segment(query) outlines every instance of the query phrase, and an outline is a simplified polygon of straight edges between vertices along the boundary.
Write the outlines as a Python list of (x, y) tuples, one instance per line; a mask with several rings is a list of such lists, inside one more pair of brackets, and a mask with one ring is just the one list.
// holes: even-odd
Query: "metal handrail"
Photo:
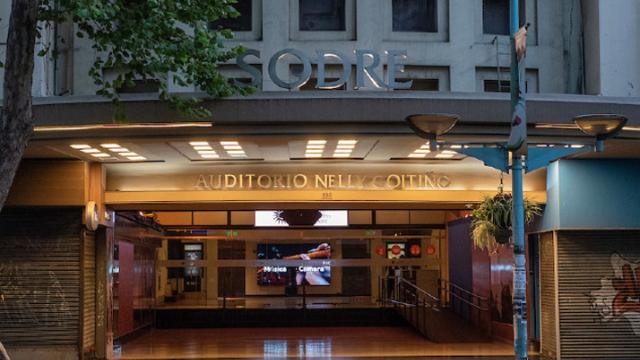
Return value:
[(425, 290), (419, 287), (407, 280), (403, 278), (399, 278), (399, 283), (404, 283), (408, 285), (412, 288), (424, 295), (428, 297), (430, 299), (437, 303), (440, 303), (440, 299), (431, 294)]
[(484, 311), (488, 311), (489, 307), (487, 306), (483, 307), (465, 298), (450, 289), (454, 289), (463, 293), (467, 295), (473, 299), (477, 299), (478, 303), (484, 302), (488, 302), (489, 298), (478, 295), (455, 284), (449, 281), (444, 279), (440, 279), (440, 282), (446, 286), (440, 286), (445, 292), (459, 300), (464, 303), (479, 310)]

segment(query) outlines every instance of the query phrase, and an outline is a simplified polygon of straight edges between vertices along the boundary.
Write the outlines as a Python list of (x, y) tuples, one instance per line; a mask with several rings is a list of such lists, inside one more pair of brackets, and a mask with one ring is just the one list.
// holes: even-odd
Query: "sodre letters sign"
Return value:
[[(383, 56), (373, 50), (361, 49), (354, 50), (353, 57), (336, 50), (316, 50), (314, 54), (307, 54), (300, 50), (291, 48), (287, 48), (277, 52), (270, 57), (268, 64), (268, 75), (272, 82), (279, 87), (286, 89), (298, 89), (311, 79), (313, 63), (317, 68), (317, 80), (316, 89), (334, 89), (343, 87), (351, 76), (352, 66), (355, 63), (355, 89), (363, 88), (367, 86), (366, 78), (377, 88), (386, 89), (410, 89), (413, 81), (404, 81), (400, 82), (396, 80), (396, 74), (399, 69), (398, 60), (406, 58), (407, 50), (386, 50)], [(261, 52), (250, 48), (236, 59), (236, 65), (251, 76), (250, 86), (261, 87), (263, 75), (261, 71), (250, 64), (249, 59), (254, 58), (261, 59)], [(285, 58), (289, 58), (302, 65), (302, 71), (298, 78), (292, 81), (282, 78), (277, 72), (278, 63), (284, 62)], [(342, 72), (339, 78), (327, 82), (326, 69), (326, 64), (341, 64)], [(381, 67), (386, 57), (386, 80), (379, 75), (378, 67)], [(240, 82), (236, 83), (241, 86), (247, 86)]]

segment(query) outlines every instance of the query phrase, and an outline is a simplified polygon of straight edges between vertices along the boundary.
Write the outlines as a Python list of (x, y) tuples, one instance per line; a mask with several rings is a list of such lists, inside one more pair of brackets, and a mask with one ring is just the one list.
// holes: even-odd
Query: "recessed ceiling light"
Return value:
[(130, 152), (129, 151), (129, 149), (121, 147), (119, 148), (110, 148), (109, 151), (116, 153)]
[(201, 150), (197, 152), (200, 154), (216, 154), (218, 153), (214, 150)]
[(212, 150), (212, 147), (208, 145), (204, 146), (206, 145), (203, 145), (199, 146), (193, 146), (194, 150)]
[(424, 144), (419, 148), (422, 149), (429, 149), (430, 147), (431, 146), (427, 143), (425, 144)]
[(91, 148), (91, 146), (87, 144), (73, 144), (69, 146), (74, 149), (87, 149)]
[(325, 145), (323, 144), (321, 145), (307, 144), (306, 148), (309, 149), (321, 149), (325, 147)]
[(119, 155), (127, 157), (132, 156), (138, 156), (138, 154), (134, 152), (128, 152), (124, 153), (120, 153)]
[(572, 143), (571, 148), (582, 148), (585, 146), (581, 144), (573, 144)]
[(239, 145), (238, 141), (220, 141), (220, 144), (223, 146), (235, 146)]
[(104, 143), (106, 144), (101, 144), (101, 147), (109, 149), (116, 148), (120, 148), (122, 147), (118, 144), (114, 143)]
[(234, 154), (245, 154), (244, 150), (230, 150), (226, 151), (226, 152), (231, 155)]
[(97, 149), (90, 148), (88, 149), (84, 149), (80, 150), (81, 152), (90, 154), (93, 153), (97, 153), (101, 152)]
[(305, 153), (305, 157), (310, 158), (321, 158), (322, 156), (322, 154), (311, 153), (307, 153), (306, 155)]
[(135, 156), (131, 157), (128, 157), (129, 160), (134, 161), (139, 161), (146, 160), (146, 157), (142, 156)]
[(452, 154), (448, 154), (442, 153), (441, 154), (437, 154), (436, 157), (437, 158), (452, 158), (456, 155)]
[(336, 149), (349, 149), (353, 150), (355, 146), (356, 145), (337, 145)]
[(322, 149), (306, 149), (306, 153), (322, 153), (325, 151)]
[(355, 140), (339, 140), (338, 143), (340, 145), (354, 145), (359, 141)]
[(454, 149), (461, 149), (462, 147), (462, 145), (452, 145), (451, 148)]
[(222, 147), (226, 150), (241, 150), (242, 148), (241, 146), (237, 145), (225, 145)]
[(332, 156), (336, 157), (350, 157), (351, 155), (351, 153), (337, 153)]
[(456, 152), (448, 150), (444, 150), (443, 152), (442, 150), (442, 154), (450, 154), (455, 155), (456, 153)]
[(94, 156), (92, 157), (101, 158), (110, 157), (110, 155), (105, 153), (95, 153), (90, 155)]
[(204, 154), (200, 156), (203, 158), (206, 159), (216, 159), (220, 157), (216, 154)]
[(333, 152), (338, 153), (352, 153), (352, 149), (337, 149)]
[(306, 143), (313, 145), (322, 145), (326, 144), (327, 141), (325, 140), (310, 140)]
[(428, 149), (418, 149), (414, 151), (414, 153), (421, 154), (425, 154), (430, 153), (430, 150)]
[(188, 143), (192, 146), (207, 146), (210, 144), (206, 141), (193, 141)]
[(426, 157), (426, 153), (411, 153), (413, 154), (409, 154), (408, 157), (413, 158), (422, 158)]

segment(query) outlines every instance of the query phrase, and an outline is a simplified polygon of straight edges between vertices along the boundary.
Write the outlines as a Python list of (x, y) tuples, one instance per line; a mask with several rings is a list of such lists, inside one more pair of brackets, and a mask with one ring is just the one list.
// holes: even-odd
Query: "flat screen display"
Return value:
[[(283, 266), (280, 264), (275, 263), (272, 265), (265, 265), (257, 269), (257, 283), (261, 286), (287, 286), (296, 285), (327, 286), (331, 284), (331, 266), (327, 264), (322, 264), (314, 263), (313, 265)], [(331, 259), (331, 247), (329, 243), (305, 244), (257, 244), (257, 258), (260, 260), (327, 260)]]
[[(312, 226), (317, 227), (339, 227), (348, 226), (348, 211), (344, 210), (321, 210), (322, 217)], [(258, 210), (260, 211), (255, 211), (255, 227), (286, 227), (290, 226), (286, 222), (278, 221), (277, 218), (277, 211), (270, 210), (266, 211)]]
[(410, 240), (394, 242), (387, 242), (386, 245), (387, 258), (390, 259), (417, 258), (421, 257), (421, 253), (422, 251), (419, 238), (415, 240)]

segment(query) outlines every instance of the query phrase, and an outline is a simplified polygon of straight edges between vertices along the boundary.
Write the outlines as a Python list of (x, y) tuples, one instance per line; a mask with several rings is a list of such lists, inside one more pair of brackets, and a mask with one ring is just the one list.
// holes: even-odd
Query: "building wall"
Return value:
[(640, 219), (637, 215), (640, 210), (640, 193), (636, 192), (637, 184), (637, 179), (640, 175), (640, 162), (632, 159), (622, 160), (605, 159), (601, 160), (563, 160), (552, 163), (548, 168), (547, 177), (547, 203), (539, 231), (579, 229), (583, 230), (612, 229), (640, 229)]
[(640, 12), (640, 3), (634, 0), (618, 0), (613, 7), (612, 2), (601, 0), (584, 0), (585, 22), (585, 59), (587, 79), (587, 93), (591, 94), (611, 96), (640, 96), (640, 71), (637, 70), (640, 63), (640, 44), (632, 39), (636, 37), (640, 30), (638, 19)]
[[(330, 49), (353, 55), (354, 49), (369, 49), (381, 54), (386, 64), (384, 51), (394, 49), (407, 49), (406, 71), (440, 79), (439, 91), (475, 92), (482, 88), (478, 82), (485, 78), (495, 79), (498, 65), (508, 67), (510, 59), (508, 37), (482, 34), (482, 0), (438, 0), (438, 33), (392, 32), (391, 0), (347, 0), (347, 32), (302, 32), (297, 30), (297, 0), (254, 0), (254, 30), (249, 32), (237, 32), (237, 40), (228, 42), (230, 46), (239, 44), (260, 51), (262, 60), (247, 58), (256, 62), (265, 75), (268, 71), (268, 58), (280, 49), (296, 48), (311, 56), (319, 49)], [(553, 0), (526, 0), (527, 22), (531, 23), (529, 38), (527, 65), (537, 85), (536, 91), (544, 93), (560, 93), (580, 91), (582, 58), (580, 47), (575, 47), (583, 28), (576, 14), (580, 12), (578, 0), (571, 0), (571, 5)], [(75, 38), (64, 43), (74, 46), (61, 48), (63, 55), (57, 60), (37, 59), (34, 96), (49, 96), (57, 94), (92, 95), (96, 89), (87, 72), (96, 55), (87, 39)], [(601, 35), (609, 39), (617, 34), (618, 26), (625, 26), (634, 19), (633, 0), (626, 0), (625, 8), (614, 11), (625, 14), (624, 22), (609, 22)], [(0, 4), (0, 38), (5, 39), (9, 10), (8, 2)], [(616, 72), (623, 73), (634, 68), (633, 59), (616, 62)], [(265, 91), (283, 91), (267, 77), (262, 85)], [(181, 88), (170, 83), (173, 91), (193, 91), (195, 88)], [(74, 34), (69, 29), (59, 28), (58, 34)], [(608, 9), (605, 19), (614, 19), (613, 10)], [(503, 69), (502, 79), (508, 79), (508, 69)], [(615, 51), (606, 56), (612, 59), (621, 52)], [(618, 45), (624, 47), (627, 42), (607, 41)], [(586, 15), (591, 16), (592, 12), (585, 11)], [(0, 45), (1, 54), (4, 46)]]

